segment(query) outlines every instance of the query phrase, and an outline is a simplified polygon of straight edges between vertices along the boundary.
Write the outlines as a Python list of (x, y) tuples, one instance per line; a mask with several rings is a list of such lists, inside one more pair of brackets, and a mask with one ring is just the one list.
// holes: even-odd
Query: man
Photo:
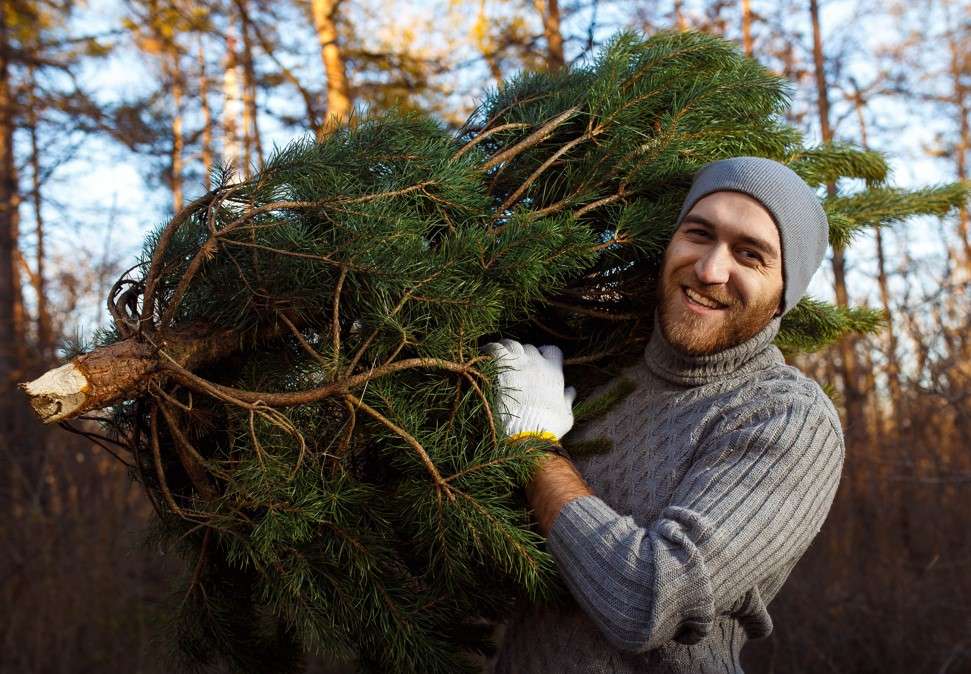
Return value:
[[(697, 173), (678, 218), (678, 227), (666, 250), (659, 282), (655, 329), (642, 357), (623, 371), (638, 387), (609, 412), (581, 429), (580, 438), (610, 437), (612, 451), (572, 461), (553, 452), (544, 458), (526, 491), (538, 524), (577, 604), (572, 607), (532, 606), (523, 610), (507, 627), (494, 669), (498, 673), (741, 672), (740, 650), (747, 639), (767, 636), (773, 628), (767, 607), (824, 522), (839, 480), (845, 450), (837, 411), (817, 383), (786, 364), (773, 342), (783, 315), (796, 304), (823, 258), (829, 226), (815, 192), (784, 164), (762, 158), (740, 157), (707, 164)], [(500, 373), (502, 423), (510, 437), (537, 434), (556, 441), (572, 427), (573, 388), (563, 390), (562, 354), (555, 346), (537, 348), (504, 339), (485, 348), (510, 368)]]

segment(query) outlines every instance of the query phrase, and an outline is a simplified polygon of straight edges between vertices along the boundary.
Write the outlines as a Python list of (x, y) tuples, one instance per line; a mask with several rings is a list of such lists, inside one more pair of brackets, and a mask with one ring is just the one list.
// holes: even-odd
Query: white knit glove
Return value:
[(572, 386), (565, 389), (562, 367), (562, 352), (556, 345), (548, 345), (537, 348), (529, 344), (523, 345), (513, 340), (505, 339), (484, 345), (481, 351), (494, 357), (499, 367), (496, 411), (510, 439), (533, 434), (557, 441), (572, 428), (574, 421), (571, 408), (577, 391)]

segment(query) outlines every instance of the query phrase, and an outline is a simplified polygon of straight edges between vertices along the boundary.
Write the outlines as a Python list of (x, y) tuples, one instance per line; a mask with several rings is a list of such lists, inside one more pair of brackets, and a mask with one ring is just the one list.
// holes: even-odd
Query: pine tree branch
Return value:
[(254, 249), (262, 250), (287, 257), (315, 260), (321, 261), (336, 267), (340, 267), (345, 266), (352, 270), (374, 274), (378, 274), (382, 273), (380, 269), (365, 267), (360, 267), (345, 261), (336, 260), (324, 255), (304, 253), (275, 248), (269, 246), (231, 239), (221, 239), (223, 244), (238, 246)]
[(578, 145), (588, 140), (593, 139), (598, 131), (591, 130), (563, 145), (549, 157), (536, 169), (529, 176), (512, 194), (507, 197), (497, 211), (496, 217), (505, 212), (521, 198), (533, 183), (561, 157)]
[(444, 492), (451, 502), (455, 497), (425, 449), (414, 437), (405, 430), (388, 419), (379, 412), (349, 392), (343, 395), (356, 407), (362, 409), (391, 431), (398, 435), (416, 451), (432, 478), (440, 492)]
[(333, 367), (335, 372), (339, 370), (340, 365), (339, 358), (341, 342), (340, 331), (340, 298), (344, 282), (348, 273), (348, 269), (346, 265), (341, 265), (340, 269), (340, 273), (336, 282), (333, 296), (332, 311), (332, 330), (333, 354), (334, 362)]
[(206, 470), (213, 470), (211, 466), (205, 465), (208, 463), (191, 444), (182, 431), (177, 419), (164, 400), (158, 400), (158, 407), (166, 421), (170, 433), (175, 442), (176, 454), (196, 491), (206, 499), (210, 500), (216, 496), (216, 492), (209, 483)]
[(602, 206), (608, 205), (617, 201), (624, 199), (626, 195), (625, 191), (622, 189), (618, 193), (605, 197), (590, 203), (576, 210), (573, 215), (578, 219), (587, 213)]
[(524, 128), (528, 128), (529, 125), (525, 123), (506, 123), (482, 132), (466, 143), (455, 153), (452, 156), (452, 160), (456, 160), (480, 143), (497, 133), (504, 131)]
[(180, 607), (183, 607), (191, 595), (197, 585), (205, 598), (205, 590), (200, 581), (202, 572), (207, 555), (209, 542), (212, 529), (206, 527), (197, 560), (189, 585), (183, 597)]
[(325, 358), (308, 343), (300, 331), (283, 313), (278, 311), (277, 316), (285, 323), (304, 351), (328, 370), (332, 370), (332, 364), (327, 362)]
[(497, 431), (492, 409), (486, 397), (481, 389), (471, 376), (467, 373), (462, 373), (464, 378), (469, 382), (473, 389), (479, 397), (483, 404), (483, 408), (486, 414), (487, 421), (490, 431), (493, 447), (498, 447), (498, 440)]
[(150, 440), (157, 480), (164, 499), (170, 510), (179, 517), (187, 518), (186, 514), (184, 513), (175, 501), (174, 497), (167, 484), (161, 458), (160, 445), (158, 435), (158, 424), (157, 420), (158, 412), (158, 408), (154, 406), (150, 412)]
[(412, 358), (388, 364), (320, 387), (294, 392), (250, 391), (218, 384), (206, 380), (191, 372), (177, 363), (163, 352), (159, 352), (170, 361), (162, 367), (165, 372), (188, 387), (193, 387), (212, 394), (234, 404), (253, 404), (262, 403), (270, 407), (289, 407), (317, 402), (326, 398), (343, 394), (374, 379), (410, 369), (440, 369), (460, 373), (470, 372), (472, 364), (488, 356), (481, 356), (461, 364), (437, 358)]
[(349, 448), (356, 424), (356, 411), (353, 405), (345, 396), (342, 399), (348, 411), (347, 430), (342, 438), (338, 450), (338, 456), (344, 456)]
[(484, 162), (481, 168), (483, 172), (487, 171), (501, 163), (506, 162), (548, 138), (557, 128), (580, 112), (580, 107), (572, 106), (545, 123), (537, 130), (515, 145), (498, 153), (488, 160)]
[(154, 309), (155, 295), (160, 276), (160, 270), (163, 258), (177, 230), (195, 213), (198, 208), (208, 204), (217, 196), (218, 192), (210, 192), (198, 198), (173, 218), (165, 227), (154, 249), (149, 270), (146, 276), (146, 282), (140, 324), (150, 322)]

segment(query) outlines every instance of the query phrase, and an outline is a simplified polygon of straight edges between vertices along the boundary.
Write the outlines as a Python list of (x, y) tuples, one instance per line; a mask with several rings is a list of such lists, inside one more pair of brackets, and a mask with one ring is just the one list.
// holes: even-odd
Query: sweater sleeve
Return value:
[(844, 451), (841, 431), (822, 401), (799, 398), (756, 408), (709, 437), (695, 454), (696, 458), (658, 518), (641, 526), (630, 516), (621, 516), (597, 496), (584, 496), (568, 502), (558, 514), (549, 533), (548, 545), (572, 594), (614, 647), (625, 652), (645, 652), (672, 640), (692, 645), (706, 637), (718, 615), (728, 613), (760, 580), (798, 560), (819, 530), (828, 512), (841, 472)]

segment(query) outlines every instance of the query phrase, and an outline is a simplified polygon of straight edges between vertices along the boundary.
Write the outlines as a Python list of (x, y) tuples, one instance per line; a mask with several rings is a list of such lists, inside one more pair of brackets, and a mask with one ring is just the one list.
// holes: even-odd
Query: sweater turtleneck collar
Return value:
[(761, 370), (776, 364), (785, 363), (780, 350), (772, 344), (781, 326), (781, 317), (773, 318), (760, 332), (743, 342), (718, 352), (700, 355), (688, 355), (674, 348), (662, 333), (657, 314), (655, 310), (653, 332), (644, 352), (644, 361), (648, 369), (656, 376), (671, 383), (686, 386), (698, 386), (722, 379), (734, 377)]

